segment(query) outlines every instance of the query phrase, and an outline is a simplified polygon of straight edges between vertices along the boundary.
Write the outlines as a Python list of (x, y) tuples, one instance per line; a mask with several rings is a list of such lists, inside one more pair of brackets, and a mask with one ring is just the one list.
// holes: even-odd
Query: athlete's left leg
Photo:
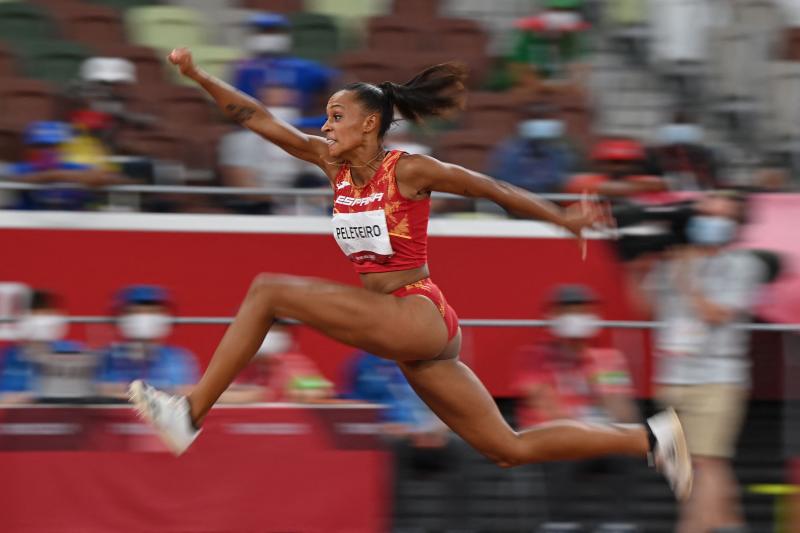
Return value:
[(514, 431), (503, 419), (492, 397), (471, 370), (456, 358), (398, 363), (413, 388), (431, 409), (455, 432), (480, 452), (501, 466), (507, 467), (536, 462), (581, 459), (613, 454), (646, 457), (649, 450), (648, 433), (643, 425), (596, 425), (564, 420), (554, 422), (519, 432)]

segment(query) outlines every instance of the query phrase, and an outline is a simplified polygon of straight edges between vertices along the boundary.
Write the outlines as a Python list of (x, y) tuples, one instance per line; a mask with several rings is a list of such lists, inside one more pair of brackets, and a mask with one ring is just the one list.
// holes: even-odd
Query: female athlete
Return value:
[(602, 221), (600, 210), (585, 203), (563, 210), (524, 190), (473, 171), (429, 157), (385, 150), (381, 143), (393, 120), (395, 109), (409, 121), (445, 114), (461, 106), (464, 100), (466, 69), (453, 63), (430, 67), (405, 84), (350, 84), (330, 97), (322, 136), (307, 135), (272, 115), (263, 105), (195, 66), (189, 49), (178, 48), (167, 57), (184, 75), (198, 83), (231, 118), (294, 156), (319, 166), (329, 178), (334, 191), (333, 233), (337, 243), (359, 273), (363, 288), (308, 278), (268, 274), (258, 274), (216, 350), (204, 375), (188, 396), (171, 396), (138, 380), (130, 385), (131, 401), (174, 453), (181, 454), (194, 441), (209, 410), (258, 349), (275, 318), (295, 319), (336, 340), (397, 362), (414, 390), (451, 429), (499, 466), (508, 467), (534, 462), (579, 459), (609, 454), (623, 454), (653, 458), (680, 500), (688, 496), (693, 476), (681, 426), (673, 411), (660, 413), (641, 425), (592, 425), (562, 420), (518, 432), (507, 425), (485, 387), (458, 357), (462, 337), (455, 313), (429, 275), (426, 250), (431, 191), (438, 191), (492, 200), (513, 214), (556, 224), (581, 239), (582, 230)]

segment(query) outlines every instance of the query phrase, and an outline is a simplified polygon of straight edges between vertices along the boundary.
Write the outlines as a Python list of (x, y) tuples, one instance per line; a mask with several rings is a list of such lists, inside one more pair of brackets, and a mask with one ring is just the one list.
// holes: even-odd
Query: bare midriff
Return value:
[(427, 264), (417, 268), (406, 270), (386, 272), (366, 273), (360, 274), (360, 279), (363, 287), (371, 291), (388, 294), (407, 285), (429, 277), (429, 272)]

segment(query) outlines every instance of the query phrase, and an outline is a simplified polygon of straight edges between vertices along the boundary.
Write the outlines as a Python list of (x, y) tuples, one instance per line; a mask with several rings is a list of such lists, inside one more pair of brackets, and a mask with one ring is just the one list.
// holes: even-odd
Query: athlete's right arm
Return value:
[(168, 55), (169, 61), (178, 66), (182, 74), (196, 82), (209, 93), (226, 115), (244, 127), (248, 128), (292, 155), (321, 167), (330, 176), (331, 166), (327, 161), (328, 148), (324, 138), (306, 134), (284, 121), (276, 117), (260, 102), (236, 89), (225, 82), (199, 69), (193, 62), (190, 51), (185, 48), (177, 48)]

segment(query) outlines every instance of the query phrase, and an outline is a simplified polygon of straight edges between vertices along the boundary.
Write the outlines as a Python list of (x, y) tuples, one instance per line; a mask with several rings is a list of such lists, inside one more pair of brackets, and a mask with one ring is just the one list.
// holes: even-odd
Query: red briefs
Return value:
[(448, 341), (455, 337), (458, 331), (459, 323), (458, 318), (454, 310), (447, 302), (442, 292), (436, 284), (429, 278), (424, 279), (400, 288), (391, 293), (398, 297), (403, 297), (411, 295), (421, 295), (426, 297), (434, 303), (444, 319), (448, 334)]

